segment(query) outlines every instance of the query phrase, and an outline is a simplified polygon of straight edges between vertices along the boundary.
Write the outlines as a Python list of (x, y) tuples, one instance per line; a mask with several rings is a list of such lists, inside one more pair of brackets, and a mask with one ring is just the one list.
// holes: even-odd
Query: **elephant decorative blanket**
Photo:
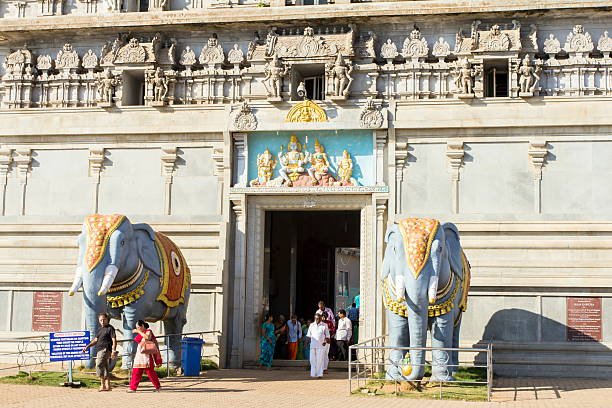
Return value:
[(85, 255), (86, 265), (89, 271), (92, 271), (102, 260), (106, 251), (106, 247), (112, 234), (120, 225), (126, 217), (122, 215), (115, 214), (111, 215), (92, 214), (86, 218), (85, 223), (88, 234), (87, 246)]
[(185, 289), (189, 286), (190, 280), (190, 271), (181, 252), (174, 242), (162, 233), (156, 232), (155, 244), (161, 264), (162, 276), (162, 290), (157, 299), (163, 302), (169, 307), (174, 307), (184, 302)]
[(428, 259), (432, 243), (439, 225), (439, 221), (434, 219), (424, 218), (407, 218), (402, 220), (398, 223), (401, 234), (403, 238), (406, 258), (413, 275), (417, 278), (425, 265)]

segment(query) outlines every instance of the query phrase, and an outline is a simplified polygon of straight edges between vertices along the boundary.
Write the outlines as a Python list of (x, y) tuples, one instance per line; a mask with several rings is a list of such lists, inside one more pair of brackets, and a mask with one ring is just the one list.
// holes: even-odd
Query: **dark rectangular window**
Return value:
[(509, 80), (508, 69), (508, 60), (504, 59), (502, 60), (497, 60), (485, 61), (484, 66), (484, 89), (485, 97), (509, 97), (509, 89), (508, 84)]
[(131, 106), (144, 105), (145, 86), (144, 75), (144, 71), (140, 70), (135, 71), (124, 71), (122, 81), (122, 106)]
[(325, 100), (324, 91), (324, 78), (325, 77), (321, 76), (314, 77), (304, 78), (304, 85), (306, 90), (307, 98), (313, 100)]

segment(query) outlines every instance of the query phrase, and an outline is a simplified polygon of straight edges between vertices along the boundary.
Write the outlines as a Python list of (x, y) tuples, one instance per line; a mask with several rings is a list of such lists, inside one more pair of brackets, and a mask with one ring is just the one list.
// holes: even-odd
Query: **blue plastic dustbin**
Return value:
[(181, 359), (184, 376), (199, 376), (201, 365), (201, 349), (204, 342), (201, 338), (184, 337), (181, 341)]

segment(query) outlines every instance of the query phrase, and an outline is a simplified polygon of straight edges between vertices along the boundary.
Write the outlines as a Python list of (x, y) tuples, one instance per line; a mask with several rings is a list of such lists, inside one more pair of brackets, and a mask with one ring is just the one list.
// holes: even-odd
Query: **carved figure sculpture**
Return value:
[(281, 98), (281, 93), (283, 77), (287, 75), (289, 71), (289, 67), (284, 65), (278, 58), (275, 53), (271, 62), (267, 63), (264, 68), (265, 77), (264, 78), (264, 84), (268, 93), (268, 97), (277, 98)]
[(529, 55), (525, 55), (520, 66), (518, 67), (517, 72), (519, 75), (519, 83), (520, 93), (532, 93), (540, 79), (539, 75), (541, 71), (541, 67), (532, 65), (530, 60)]
[(10, 76), (11, 75), (17, 76), (25, 74), (26, 67), (31, 66), (32, 62), (32, 54), (24, 44), (24, 47), (9, 54), (6, 58), (4, 65), (6, 68), (6, 75)]
[[(86, 325), (90, 333), (96, 333), (99, 328), (98, 313), (106, 312), (114, 319), (122, 319), (125, 339), (131, 340), (134, 336), (132, 330), (138, 320), (158, 321), (162, 319), (166, 334), (181, 334), (186, 321), (186, 315), (190, 292), (190, 271), (179, 248), (166, 236), (153, 230), (148, 224), (133, 224), (123, 215), (107, 215), (93, 214), (86, 217), (78, 240), (79, 254), (73, 283), (68, 293), (73, 296), (82, 286)], [(171, 365), (180, 366), (180, 336), (169, 336), (169, 358)], [(128, 341), (124, 350), (123, 364), (126, 368), (132, 360), (135, 350), (133, 341)], [(92, 367), (94, 362), (92, 358), (87, 366)]]
[(346, 185), (351, 183), (352, 174), (353, 170), (353, 162), (347, 150), (344, 150), (342, 158), (338, 164), (337, 169), (338, 176), (340, 180), (339, 180), (342, 185)]
[(158, 67), (155, 71), (153, 75), (149, 77), (149, 82), (153, 87), (153, 102), (164, 102), (168, 91), (168, 80), (165, 75), (161, 67)]
[(281, 149), (278, 156), (281, 167), (278, 172), (288, 186), (292, 186), (294, 181), (302, 174), (306, 172), (304, 166), (309, 160), (310, 155), (307, 151), (303, 154), (302, 147), (295, 135), (291, 135), (290, 140), (287, 146), (287, 152), (283, 153), (283, 147), (281, 144)]
[(349, 94), (349, 88), (353, 80), (350, 74), (352, 73), (353, 67), (351, 63), (345, 63), (342, 54), (338, 52), (334, 65), (328, 66), (329, 76), (333, 84), (333, 95), (337, 97), (347, 97)]
[(473, 95), (473, 78), (477, 75), (477, 71), (471, 67), (470, 63), (466, 58), (461, 62), (461, 66), (455, 71), (456, 79), (456, 86), (462, 95)]
[(312, 179), (312, 185), (318, 185), (323, 176), (328, 175), (329, 170), (330, 166), (327, 155), (325, 152), (324, 147), (319, 143), (318, 139), (315, 139), (315, 145), (314, 152), (310, 156), (310, 163), (311, 165), (308, 169), (308, 173)]
[(95, 82), (96, 86), (97, 95), (97, 99), (99, 103), (111, 105), (113, 103), (113, 99), (115, 88), (118, 84), (118, 82), (108, 68), (102, 74), (98, 74)]
[(265, 185), (272, 179), (273, 175), (274, 168), (276, 167), (277, 162), (267, 147), (266, 150), (261, 154), (257, 155), (257, 161), (258, 175), (257, 179), (250, 181), (250, 186), (260, 186)]
[[(461, 247), (459, 233), (455, 225), (451, 223), (440, 224), (437, 220), (422, 218), (408, 218), (390, 226), (385, 235), (387, 245), (383, 261), (382, 284), (383, 303), (386, 309), (389, 332), (388, 347), (426, 347), (428, 326), (431, 331), (432, 347), (449, 348), (458, 348), (462, 312), (466, 310), (470, 276), (470, 266)], [(410, 350), (409, 363), (401, 361), (407, 358), (401, 350), (392, 350), (389, 357), (390, 363), (387, 367), (387, 378), (399, 380), (421, 380), (424, 374), (425, 350)], [(433, 351), (431, 381), (451, 380), (458, 363), (457, 352), (449, 353), (439, 350)]]

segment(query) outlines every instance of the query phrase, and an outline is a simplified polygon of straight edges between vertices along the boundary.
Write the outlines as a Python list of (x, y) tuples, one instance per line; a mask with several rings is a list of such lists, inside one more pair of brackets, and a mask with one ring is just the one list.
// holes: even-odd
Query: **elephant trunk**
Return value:
[(82, 267), (78, 266), (75, 270), (75, 273), (74, 277), (73, 282), (69, 290), (69, 296), (72, 296), (82, 287), (83, 281)]
[[(425, 347), (426, 345), (428, 322), (428, 309), (426, 305), (425, 307), (418, 307), (409, 312), (411, 315), (408, 320), (410, 343), (410, 347)], [(407, 380), (414, 380), (423, 378), (425, 370), (425, 350), (410, 350), (410, 362), (413, 370), (407, 378)]]

